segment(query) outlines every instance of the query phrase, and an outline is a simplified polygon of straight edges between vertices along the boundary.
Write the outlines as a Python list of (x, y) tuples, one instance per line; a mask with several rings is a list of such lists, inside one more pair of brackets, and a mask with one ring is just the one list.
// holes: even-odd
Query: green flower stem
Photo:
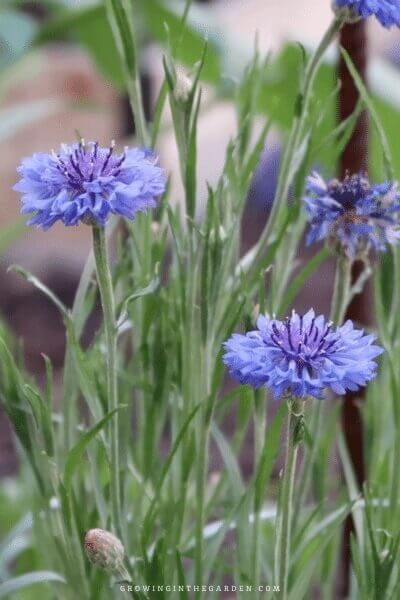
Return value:
[(400, 474), (399, 464), (400, 456), (400, 417), (399, 394), (399, 386), (397, 370), (394, 366), (391, 358), (389, 359), (390, 371), (390, 381), (393, 403), (394, 433), (394, 440), (391, 484), (390, 491), (390, 513), (393, 519), (397, 522), (399, 511)]
[[(198, 386), (204, 385), (203, 391), (204, 395), (202, 399), (203, 405), (198, 414), (197, 425), (197, 432), (198, 453), (196, 475), (197, 510), (196, 519), (196, 530), (195, 534), (196, 542), (195, 571), (195, 581), (200, 587), (208, 582), (203, 580), (204, 576), (204, 562), (205, 558), (204, 549), (204, 530), (206, 519), (206, 491), (208, 471), (209, 455), (210, 428), (212, 419), (215, 399), (211, 395), (211, 381), (213, 348), (209, 341), (202, 347), (202, 358), (199, 357), (201, 366), (199, 373)], [(202, 591), (198, 591), (195, 596), (198, 600), (203, 597)]]
[[(117, 332), (114, 296), (106, 243), (105, 230), (95, 225), (92, 229), (93, 237), (93, 247), (98, 283), (100, 292), (107, 346), (107, 385), (108, 411), (118, 408), (117, 371), (116, 359), (117, 349)], [(110, 430), (110, 477), (111, 505), (113, 525), (117, 536), (123, 539), (121, 512), (120, 483), (119, 448), (119, 416), (118, 411), (111, 421)]]
[[(255, 250), (254, 256), (251, 260), (251, 268), (258, 272), (260, 263), (263, 257), (271, 235), (276, 230), (279, 223), (283, 204), (287, 198), (292, 180), (299, 147), (302, 141), (302, 137), (306, 125), (311, 103), (313, 87), (320, 63), (326, 50), (339, 32), (343, 24), (343, 17), (336, 17), (332, 22), (310, 60), (307, 66), (303, 82), (302, 92), (300, 96), (301, 103), (299, 116), (295, 119), (289, 137), (283, 157), (274, 202), (268, 222), (262, 233)], [(241, 262), (244, 266), (250, 261), (247, 254)], [(248, 251), (253, 255), (254, 249)]]
[[(76, 370), (74, 364), (73, 352), (71, 348), (72, 343), (69, 335), (67, 335), (63, 377), (61, 402), (64, 426), (64, 448), (65, 456), (74, 443), (77, 418), (77, 383)], [(72, 319), (76, 339), (79, 339), (85, 325), (87, 317), (84, 307), (86, 297), (92, 278), (95, 266), (93, 252), (91, 252), (84, 267), (77, 289), (72, 309)], [(108, 225), (107, 237), (109, 238), (118, 225), (118, 221), (116, 220)]]
[(389, 319), (389, 330), (392, 335), (395, 329), (396, 321), (400, 312), (400, 250), (397, 248), (393, 248), (393, 290), (392, 301)]
[(76, 384), (74, 363), (69, 339), (67, 337), (67, 345), (65, 355), (63, 378), (63, 386), (61, 403), (63, 418), (63, 448), (65, 455), (67, 454), (72, 445), (74, 438), (74, 432), (76, 420), (76, 409), (75, 394)]
[(123, 69), (126, 87), (137, 131), (137, 137), (140, 144), (146, 146), (149, 142), (149, 135), (144, 112), (141, 88), (140, 83), (139, 60), (136, 43), (136, 37), (134, 24), (136, 17), (136, 12), (134, 11), (130, 0), (105, 0), (105, 7), (121, 62)]
[(296, 465), (297, 461), (298, 447), (301, 436), (301, 432), (304, 409), (304, 402), (296, 399), (291, 399), (288, 403), (288, 413), (287, 436), (285, 464), (280, 497), (280, 520), (278, 534), (279, 562), (279, 582), (282, 600), (288, 599), (288, 581), (291, 551), (291, 540), (293, 505), (293, 496)]
[(149, 136), (143, 106), (142, 94), (139, 77), (133, 77), (127, 83), (127, 88), (130, 105), (137, 125), (137, 138), (141, 145), (149, 145)]
[[(313, 442), (311, 449), (303, 459), (304, 467), (298, 490), (296, 497), (295, 518), (297, 518), (305, 502), (306, 496), (309, 490), (312, 473), (317, 455), (321, 433), (323, 402), (318, 401), (312, 405), (312, 416), (311, 433)], [(335, 278), (332, 302), (331, 306), (330, 317), (335, 325), (340, 326), (343, 322), (350, 298), (351, 282), (352, 261), (343, 254), (337, 257)]]
[(331, 308), (331, 319), (335, 325), (340, 326), (343, 322), (350, 298), (351, 282), (352, 262), (348, 257), (342, 254), (337, 257), (335, 281), (334, 286), (334, 291)]
[[(264, 390), (256, 390), (254, 393), (255, 408), (254, 415), (254, 468), (257, 473), (262, 453), (266, 430), (266, 399)], [(256, 600), (259, 596), (257, 588), (260, 582), (261, 569), (260, 552), (261, 541), (260, 530), (261, 525), (260, 518), (260, 511), (261, 507), (257, 505), (254, 500), (254, 511), (252, 550), (252, 565), (253, 569), (252, 576), (252, 581), (255, 591), (255, 596)]]
[[(205, 418), (204, 413), (207, 409), (205, 407), (199, 411), (199, 419), (201, 419), (199, 430), (199, 444), (197, 464), (196, 477), (197, 508), (196, 521), (196, 547), (195, 570), (195, 579), (196, 585), (201, 586), (206, 583), (203, 579), (204, 543), (205, 509), (205, 491), (207, 478), (208, 462), (208, 451), (210, 424), (208, 419)], [(202, 598), (202, 592), (198, 591), (195, 597)]]

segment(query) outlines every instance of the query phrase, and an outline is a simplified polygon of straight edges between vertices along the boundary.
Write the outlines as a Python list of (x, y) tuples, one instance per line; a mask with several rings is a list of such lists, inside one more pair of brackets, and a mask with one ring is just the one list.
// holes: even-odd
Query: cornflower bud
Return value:
[(84, 542), (86, 554), (90, 562), (94, 565), (104, 569), (111, 574), (117, 576), (122, 576), (125, 580), (130, 578), (124, 566), (124, 548), (120, 540), (110, 532), (99, 528), (95, 528), (87, 531)]

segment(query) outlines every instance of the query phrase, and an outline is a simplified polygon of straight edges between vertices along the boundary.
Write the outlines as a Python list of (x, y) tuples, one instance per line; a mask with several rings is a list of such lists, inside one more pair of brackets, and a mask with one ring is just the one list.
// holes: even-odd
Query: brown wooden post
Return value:
[[(343, 430), (357, 480), (360, 486), (364, 483), (365, 475), (362, 423), (358, 405), (364, 398), (364, 392), (346, 394), (343, 406), (342, 418)], [(365, 111), (360, 117), (352, 136), (341, 157), (340, 170), (342, 178), (347, 173), (368, 172), (368, 117)], [(363, 80), (366, 81), (367, 50), (367, 42), (366, 21), (361, 21), (355, 24), (345, 26), (342, 31), (340, 40), (341, 46), (346, 49)], [(342, 57), (338, 67), (338, 75), (341, 81), (339, 115), (341, 121), (345, 119), (354, 111), (360, 95)], [(341, 579), (339, 592), (342, 597), (347, 597), (349, 590), (350, 568), (351, 561), (350, 550), (350, 535), (354, 528), (353, 519), (349, 517), (345, 524), (343, 539), (343, 575)], [(362, 294), (355, 297), (348, 309), (346, 317), (362, 325), (368, 324), (370, 319), (369, 308), (371, 304), (370, 290), (367, 286)], [(355, 263), (353, 270), (353, 281), (359, 275), (362, 265)]]

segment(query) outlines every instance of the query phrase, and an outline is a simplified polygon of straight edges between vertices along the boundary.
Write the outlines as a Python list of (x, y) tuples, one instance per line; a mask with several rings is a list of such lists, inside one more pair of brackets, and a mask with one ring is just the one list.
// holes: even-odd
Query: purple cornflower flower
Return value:
[(400, 26), (400, 0), (333, 0), (333, 8), (340, 11), (347, 10), (348, 14), (349, 20), (356, 20), (360, 18), (367, 18), (374, 15), (377, 19), (384, 27), (389, 28), (393, 26)]
[(371, 335), (365, 335), (363, 331), (354, 328), (352, 321), (348, 320), (343, 326), (335, 328), (321, 316), (316, 317), (313, 310), (309, 310), (305, 315), (301, 316), (293, 312), (291, 317), (281, 321), (260, 316), (257, 322), (257, 330), (249, 332), (245, 335), (235, 334), (224, 344), (225, 350), (223, 361), (229, 368), (231, 375), (242, 384), (248, 384), (257, 388), (265, 385), (277, 400), (285, 393), (298, 397), (310, 396), (321, 399), (325, 389), (329, 388), (337, 394), (344, 394), (346, 390), (357, 391), (360, 386), (364, 386), (376, 375), (376, 364), (373, 359), (382, 353), (383, 349), (374, 344), (375, 338)]
[(151, 150), (127, 147), (121, 155), (114, 151), (114, 143), (108, 148), (101, 148), (97, 142), (90, 142), (86, 144), (82, 141), (71, 145), (62, 145), (58, 153), (36, 153), (32, 156), (23, 160), (18, 170), (22, 178), (13, 188), (22, 194), (22, 213), (33, 213), (33, 217), (28, 224), (47, 229), (59, 220), (68, 226), (77, 225), (81, 223), (104, 226), (111, 214), (118, 214), (129, 219), (134, 219), (137, 212), (156, 207), (156, 198), (165, 191), (166, 183), (165, 172), (158, 165), (158, 158)]
[(327, 182), (317, 173), (313, 173), (307, 180), (306, 194), (304, 201), (310, 224), (310, 230), (307, 237), (308, 244), (324, 239), (329, 237), (334, 243), (338, 238), (348, 256), (352, 258), (372, 247), (377, 251), (384, 251), (387, 244), (396, 244), (400, 238), (400, 198), (397, 185), (389, 182), (378, 185), (372, 185), (364, 175), (347, 175), (343, 181), (333, 180)]

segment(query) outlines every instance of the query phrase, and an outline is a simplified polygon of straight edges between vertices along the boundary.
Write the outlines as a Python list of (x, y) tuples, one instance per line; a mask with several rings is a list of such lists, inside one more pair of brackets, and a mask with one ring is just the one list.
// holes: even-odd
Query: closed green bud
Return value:
[(125, 578), (126, 572), (124, 566), (124, 548), (120, 540), (110, 532), (97, 528), (88, 531), (85, 536), (85, 550), (90, 562), (94, 565), (102, 568), (111, 574), (116, 575), (123, 575)]

